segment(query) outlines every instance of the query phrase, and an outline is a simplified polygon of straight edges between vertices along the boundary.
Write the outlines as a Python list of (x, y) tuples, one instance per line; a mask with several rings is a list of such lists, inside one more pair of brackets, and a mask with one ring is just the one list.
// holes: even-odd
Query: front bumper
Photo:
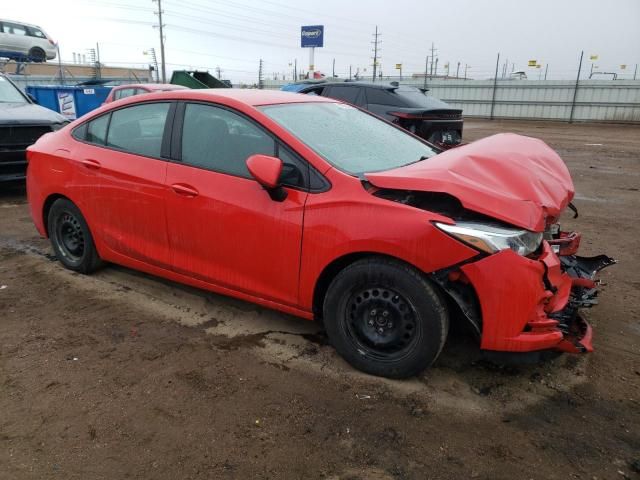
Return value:
[[(550, 349), (575, 353), (592, 351), (591, 339), (592, 333), (591, 328), (579, 314), (579, 308), (589, 307), (596, 303), (597, 288), (594, 279), (598, 271), (616, 261), (606, 256), (586, 258), (569, 255), (558, 256), (554, 250), (562, 250), (552, 242), (543, 241), (540, 255), (536, 258), (523, 257), (510, 250), (505, 250), (472, 263), (468, 263), (460, 268), (465, 280), (473, 286), (479, 302), (482, 320), (481, 331), (481, 349), (494, 351), (527, 352)], [(572, 237), (574, 249), (564, 247), (565, 252), (576, 250), (580, 237)]]

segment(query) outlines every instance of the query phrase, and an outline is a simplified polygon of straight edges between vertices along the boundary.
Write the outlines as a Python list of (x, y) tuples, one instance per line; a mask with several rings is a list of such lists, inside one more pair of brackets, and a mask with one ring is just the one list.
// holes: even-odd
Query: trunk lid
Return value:
[(429, 159), (391, 170), (365, 174), (366, 179), (377, 188), (446, 193), (457, 198), (465, 208), (532, 231), (543, 231), (547, 223), (556, 220), (574, 196), (574, 187), (568, 169), (558, 154), (541, 140), (513, 134), (498, 134), (439, 154)]

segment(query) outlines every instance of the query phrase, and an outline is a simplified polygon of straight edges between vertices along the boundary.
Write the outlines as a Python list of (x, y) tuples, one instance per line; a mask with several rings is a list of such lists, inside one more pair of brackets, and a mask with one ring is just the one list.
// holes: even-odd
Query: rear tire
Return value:
[(323, 306), (324, 321), (329, 339), (339, 353), (355, 368), (374, 375), (392, 378), (404, 378), (416, 375), (433, 363), (439, 355), (446, 340), (449, 326), (449, 319), (445, 301), (431, 283), (417, 269), (395, 260), (378, 257), (371, 257), (353, 263), (340, 272), (330, 284)]
[(38, 63), (42, 63), (46, 61), (46, 56), (45, 51), (38, 47), (33, 47), (29, 52), (29, 58), (34, 62)]
[(50, 239), (55, 255), (65, 267), (71, 270), (86, 274), (91, 273), (103, 265), (94, 244), (93, 238), (86, 222), (78, 207), (69, 200), (61, 198), (55, 201), (51, 207), (48, 217), (48, 230)]

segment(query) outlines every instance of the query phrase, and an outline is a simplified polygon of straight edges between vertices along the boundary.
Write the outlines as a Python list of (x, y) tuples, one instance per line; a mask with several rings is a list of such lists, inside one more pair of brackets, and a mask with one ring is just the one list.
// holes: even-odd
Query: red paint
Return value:
[[(465, 262), (459, 271), (452, 271), (448, 280), (471, 284), (480, 302), (483, 326), (481, 348), (493, 350), (526, 351), (553, 348), (568, 349), (556, 321), (546, 316), (566, 306), (573, 280), (561, 270), (559, 259), (546, 241), (539, 259), (525, 258), (508, 249), (472, 262), (479, 253), (436, 228), (431, 222), (454, 222), (442, 215), (377, 197), (363, 187), (361, 180), (341, 172), (254, 107), (259, 105), (301, 102), (334, 102), (327, 98), (257, 90), (179, 90), (123, 99), (113, 106), (106, 105), (52, 135), (46, 135), (29, 148), (28, 193), (31, 214), (38, 231), (45, 237), (44, 206), (52, 196), (63, 195), (81, 209), (93, 234), (100, 256), (108, 261), (310, 319), (313, 315), (314, 293), (320, 276), (330, 264), (352, 255), (385, 255), (407, 262), (427, 274)], [(251, 117), (287, 145), (323, 175), (329, 187), (324, 192), (310, 193), (287, 187), (287, 197), (275, 201), (256, 180), (209, 171), (174, 162), (138, 156), (76, 141), (70, 131), (77, 125), (112, 108), (159, 99), (213, 102)], [(386, 188), (447, 192), (459, 199), (468, 209), (536, 231), (561, 213), (573, 195), (573, 186), (565, 166), (555, 152), (538, 140), (512, 135), (498, 135), (442, 153), (428, 160), (398, 169), (366, 175), (373, 185)], [(275, 186), (276, 165), (254, 155), (247, 168), (267, 186)], [(554, 291), (548, 290), (543, 281), (544, 271)]]
[(252, 155), (247, 160), (247, 168), (254, 178), (262, 185), (268, 188), (274, 188), (278, 185), (278, 181), (281, 174), (283, 165), (281, 160), (277, 158), (265, 155)]
[(558, 217), (574, 196), (574, 187), (567, 168), (561, 158), (543, 142), (537, 139), (510, 134), (499, 134), (443, 152), (427, 162), (420, 162), (396, 169), (366, 175), (368, 180), (374, 185), (382, 188), (449, 193), (460, 200), (465, 207), (475, 211), (533, 231), (543, 231), (546, 225)]

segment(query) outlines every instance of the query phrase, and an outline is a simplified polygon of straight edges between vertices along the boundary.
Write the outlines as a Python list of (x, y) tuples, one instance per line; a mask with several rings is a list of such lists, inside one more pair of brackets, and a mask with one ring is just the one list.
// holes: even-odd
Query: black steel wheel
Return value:
[(48, 221), (48, 231), (53, 250), (62, 264), (69, 269), (83, 273), (90, 273), (98, 268), (102, 264), (94, 244), (93, 239), (86, 222), (80, 210), (69, 200), (61, 198), (53, 203), (49, 212)]
[(324, 303), (324, 323), (330, 340), (340, 354), (356, 368), (371, 374), (394, 378), (402, 378), (415, 375), (433, 363), (439, 354), (446, 339), (449, 324), (445, 301), (433, 285), (416, 269), (401, 262), (381, 257), (371, 257), (352, 264), (339, 273), (329, 287)]

